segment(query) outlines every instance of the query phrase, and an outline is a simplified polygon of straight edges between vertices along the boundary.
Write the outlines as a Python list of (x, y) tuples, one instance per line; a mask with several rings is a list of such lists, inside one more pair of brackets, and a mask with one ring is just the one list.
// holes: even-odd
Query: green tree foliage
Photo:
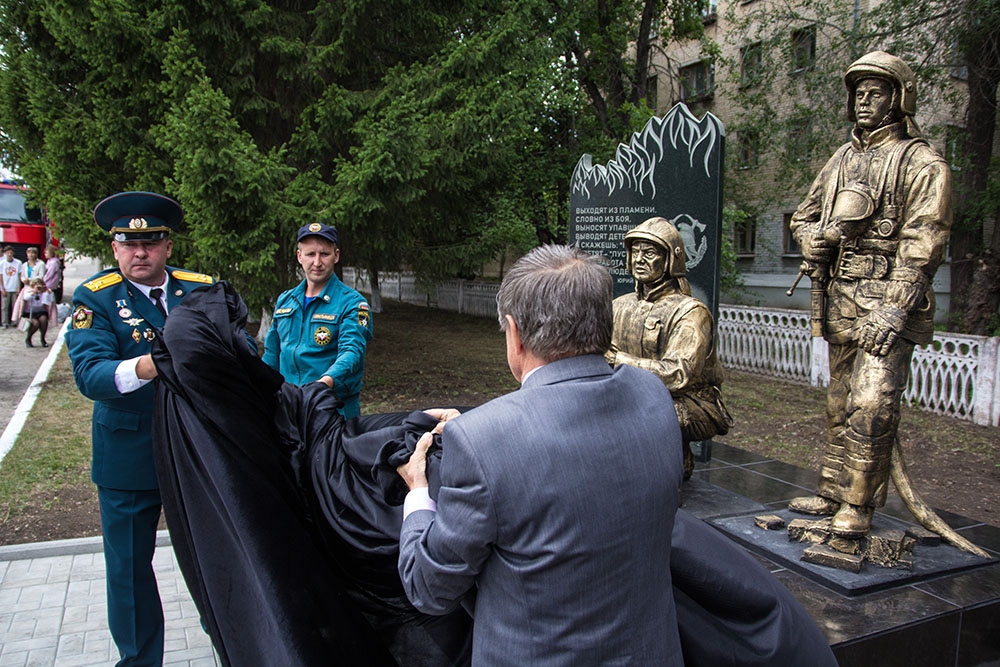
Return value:
[[(701, 38), (704, 33), (703, 15), (708, 6), (707, 0), (610, 0), (593, 3), (582, 3), (571, 0), (551, 0), (559, 6), (553, 15), (554, 38), (561, 46), (564, 57), (563, 61), (588, 99), (592, 113), (586, 121), (606, 137), (618, 142), (642, 127), (649, 116), (652, 76), (652, 56), (654, 51), (671, 42)], [(658, 72), (672, 77), (672, 71)]]
[[(483, 262), (510, 245), (522, 249), (536, 245), (540, 231), (550, 229), (539, 194), (552, 187), (554, 179), (566, 174), (566, 153), (544, 138), (539, 146), (530, 145), (539, 128), (545, 95), (556, 85), (558, 72), (542, 77), (553, 60), (545, 35), (525, 31), (521, 5), (512, 5), (504, 14), (485, 13), (446, 49), (416, 63), (391, 69), (354, 129), (357, 143), (336, 160), (330, 198), (342, 227), (355, 230), (354, 238), (366, 237), (365, 247), (357, 249), (371, 270), (395, 269), (399, 263), (414, 267), (426, 281), (473, 274)], [(552, 171), (548, 177), (528, 180), (546, 166)]]
[[(1000, 79), (1000, 2), (994, 0), (887, 0), (856, 8), (856, 3), (844, 0), (795, 0), (791, 2), (762, 2), (741, 13), (733, 2), (726, 15), (732, 28), (726, 38), (735, 53), (744, 53), (752, 45), (760, 45), (761, 63), (751, 68), (737, 57), (721, 63), (730, 76), (722, 80), (737, 102), (736, 122), (730, 125), (739, 134), (753, 136), (760, 149), (779, 165), (773, 179), (762, 179), (757, 171), (734, 172), (729, 191), (742, 207), (750, 200), (761, 205), (773, 204), (788, 191), (789, 184), (802, 193), (817, 170), (817, 158), (826, 158), (848, 136), (847, 99), (841, 76), (851, 62), (870, 50), (881, 49), (903, 58), (917, 73), (918, 105), (933, 122), (922, 128), (925, 135), (949, 146), (949, 159), (958, 168), (954, 173), (954, 225), (951, 238), (951, 323), (971, 333), (989, 333), (1000, 299), (1000, 234), (992, 234), (992, 248), (986, 247), (984, 229), (996, 228), (1000, 202), (990, 179)], [(816, 31), (816, 59), (807, 67), (795, 69), (793, 32), (806, 28)], [(790, 98), (796, 100), (790, 114), (779, 108)]]
[(725, 294), (743, 293), (745, 289), (743, 278), (737, 269), (737, 254), (733, 243), (734, 231), (737, 225), (745, 223), (753, 217), (750, 213), (731, 206), (726, 206), (723, 210), (723, 223), (722, 232), (720, 236), (722, 245), (720, 256), (720, 291)]
[(297, 281), (293, 234), (299, 226), (317, 220), (340, 228), (344, 261), (378, 273), (409, 267), (426, 282), (475, 274), (486, 261), (545, 242), (565, 240), (570, 172), (582, 152), (605, 154), (648, 119), (648, 58), (658, 33), (663, 39), (700, 34), (702, 0), (617, 0), (594, 5), (558, 0), (432, 0), (418, 4), (404, 0), (221, 0), (211, 3), (183, 0), (132, 3), (101, 0), (0, 0), (0, 158), (27, 180), (46, 203), (70, 247), (109, 259), (107, 238), (92, 222), (90, 211), (103, 196), (125, 189), (155, 190), (176, 197), (186, 209), (186, 226), (175, 237), (174, 262), (231, 280), (254, 309), (267, 308), (278, 291)]

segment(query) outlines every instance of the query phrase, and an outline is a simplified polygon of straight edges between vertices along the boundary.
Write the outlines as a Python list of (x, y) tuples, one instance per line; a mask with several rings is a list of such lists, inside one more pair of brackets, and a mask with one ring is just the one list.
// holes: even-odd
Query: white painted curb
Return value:
[(69, 326), (70, 318), (67, 318), (59, 329), (56, 339), (50, 347), (48, 355), (43, 361), (10, 420), (0, 437), (0, 465), (15, 443), (40, 392), (43, 384), (46, 380), (64, 344), (64, 335)]

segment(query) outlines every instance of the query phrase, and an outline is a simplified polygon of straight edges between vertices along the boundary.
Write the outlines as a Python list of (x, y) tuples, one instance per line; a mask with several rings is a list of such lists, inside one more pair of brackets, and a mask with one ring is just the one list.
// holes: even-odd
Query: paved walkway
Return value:
[[(0, 667), (77, 667), (113, 665), (119, 656), (107, 629), (105, 571), (100, 537), (0, 547)], [(165, 616), (165, 646), (164, 665), (172, 667), (215, 667), (220, 664), (214, 655), (209, 637), (201, 628), (198, 615), (177, 564), (166, 533), (160, 532), (154, 564)]]
[[(61, 667), (107, 666), (115, 664), (118, 655), (107, 628), (106, 611), (105, 571), (100, 537), (0, 547), (0, 667), (56, 666)], [(208, 636), (201, 628), (197, 612), (176, 562), (166, 532), (159, 535), (154, 564), (165, 616), (165, 667), (214, 667), (218, 665)]]

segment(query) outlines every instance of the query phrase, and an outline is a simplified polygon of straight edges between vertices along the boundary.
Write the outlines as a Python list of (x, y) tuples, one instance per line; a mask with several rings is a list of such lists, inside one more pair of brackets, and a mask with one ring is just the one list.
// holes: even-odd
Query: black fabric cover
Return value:
[[(469, 619), (462, 610), (446, 618), (418, 614), (404, 597), (396, 569), (402, 493), (394, 467), (408, 458), (418, 437), (436, 423), (422, 412), (375, 415), (345, 421), (337, 412), (335, 395), (319, 382), (300, 387), (283, 383), (280, 375), (261, 362), (245, 334), (246, 306), (226, 282), (192, 292), (172, 313), (152, 352), (159, 374), (154, 431), (154, 449), (166, 517), (177, 559), (202, 618), (224, 665), (417, 665), (462, 664), (468, 661), (471, 633)], [(753, 558), (711, 527), (681, 510), (675, 523), (671, 567), (686, 665), (837, 665), (825, 639), (792, 595)], [(435, 497), (440, 448), (436, 445), (427, 470)]]
[(362, 417), (345, 423), (332, 392), (318, 382), (303, 388), (284, 383), (280, 375), (261, 362), (244, 331), (247, 308), (228, 284), (222, 283), (193, 292), (172, 313), (152, 352), (159, 374), (154, 420), (154, 453), (167, 522), (178, 563), (213, 644), (225, 665), (396, 665), (389, 649), (407, 653), (404, 665), (466, 664), (471, 623), (464, 611), (442, 619), (418, 614), (403, 596), (396, 569), (401, 508), (384, 504), (371, 472), (378, 451), (395, 438), (403, 448), (408, 429), (419, 428), (418, 436), (436, 423), (422, 413)]
[(823, 634), (790, 592), (754, 558), (720, 532), (684, 510), (677, 511), (672, 538), (671, 570), (680, 636), (686, 665), (720, 667), (791, 666), (834, 667), (838, 664)]

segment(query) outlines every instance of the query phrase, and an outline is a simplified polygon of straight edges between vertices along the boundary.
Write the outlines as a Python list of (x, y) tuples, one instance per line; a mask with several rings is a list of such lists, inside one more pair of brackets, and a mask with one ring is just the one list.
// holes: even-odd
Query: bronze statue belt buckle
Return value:
[(842, 254), (840, 259), (838, 275), (843, 278), (851, 278), (856, 279), (860, 278), (879, 279), (885, 277), (890, 271), (889, 259), (881, 255), (861, 255), (846, 249)]

